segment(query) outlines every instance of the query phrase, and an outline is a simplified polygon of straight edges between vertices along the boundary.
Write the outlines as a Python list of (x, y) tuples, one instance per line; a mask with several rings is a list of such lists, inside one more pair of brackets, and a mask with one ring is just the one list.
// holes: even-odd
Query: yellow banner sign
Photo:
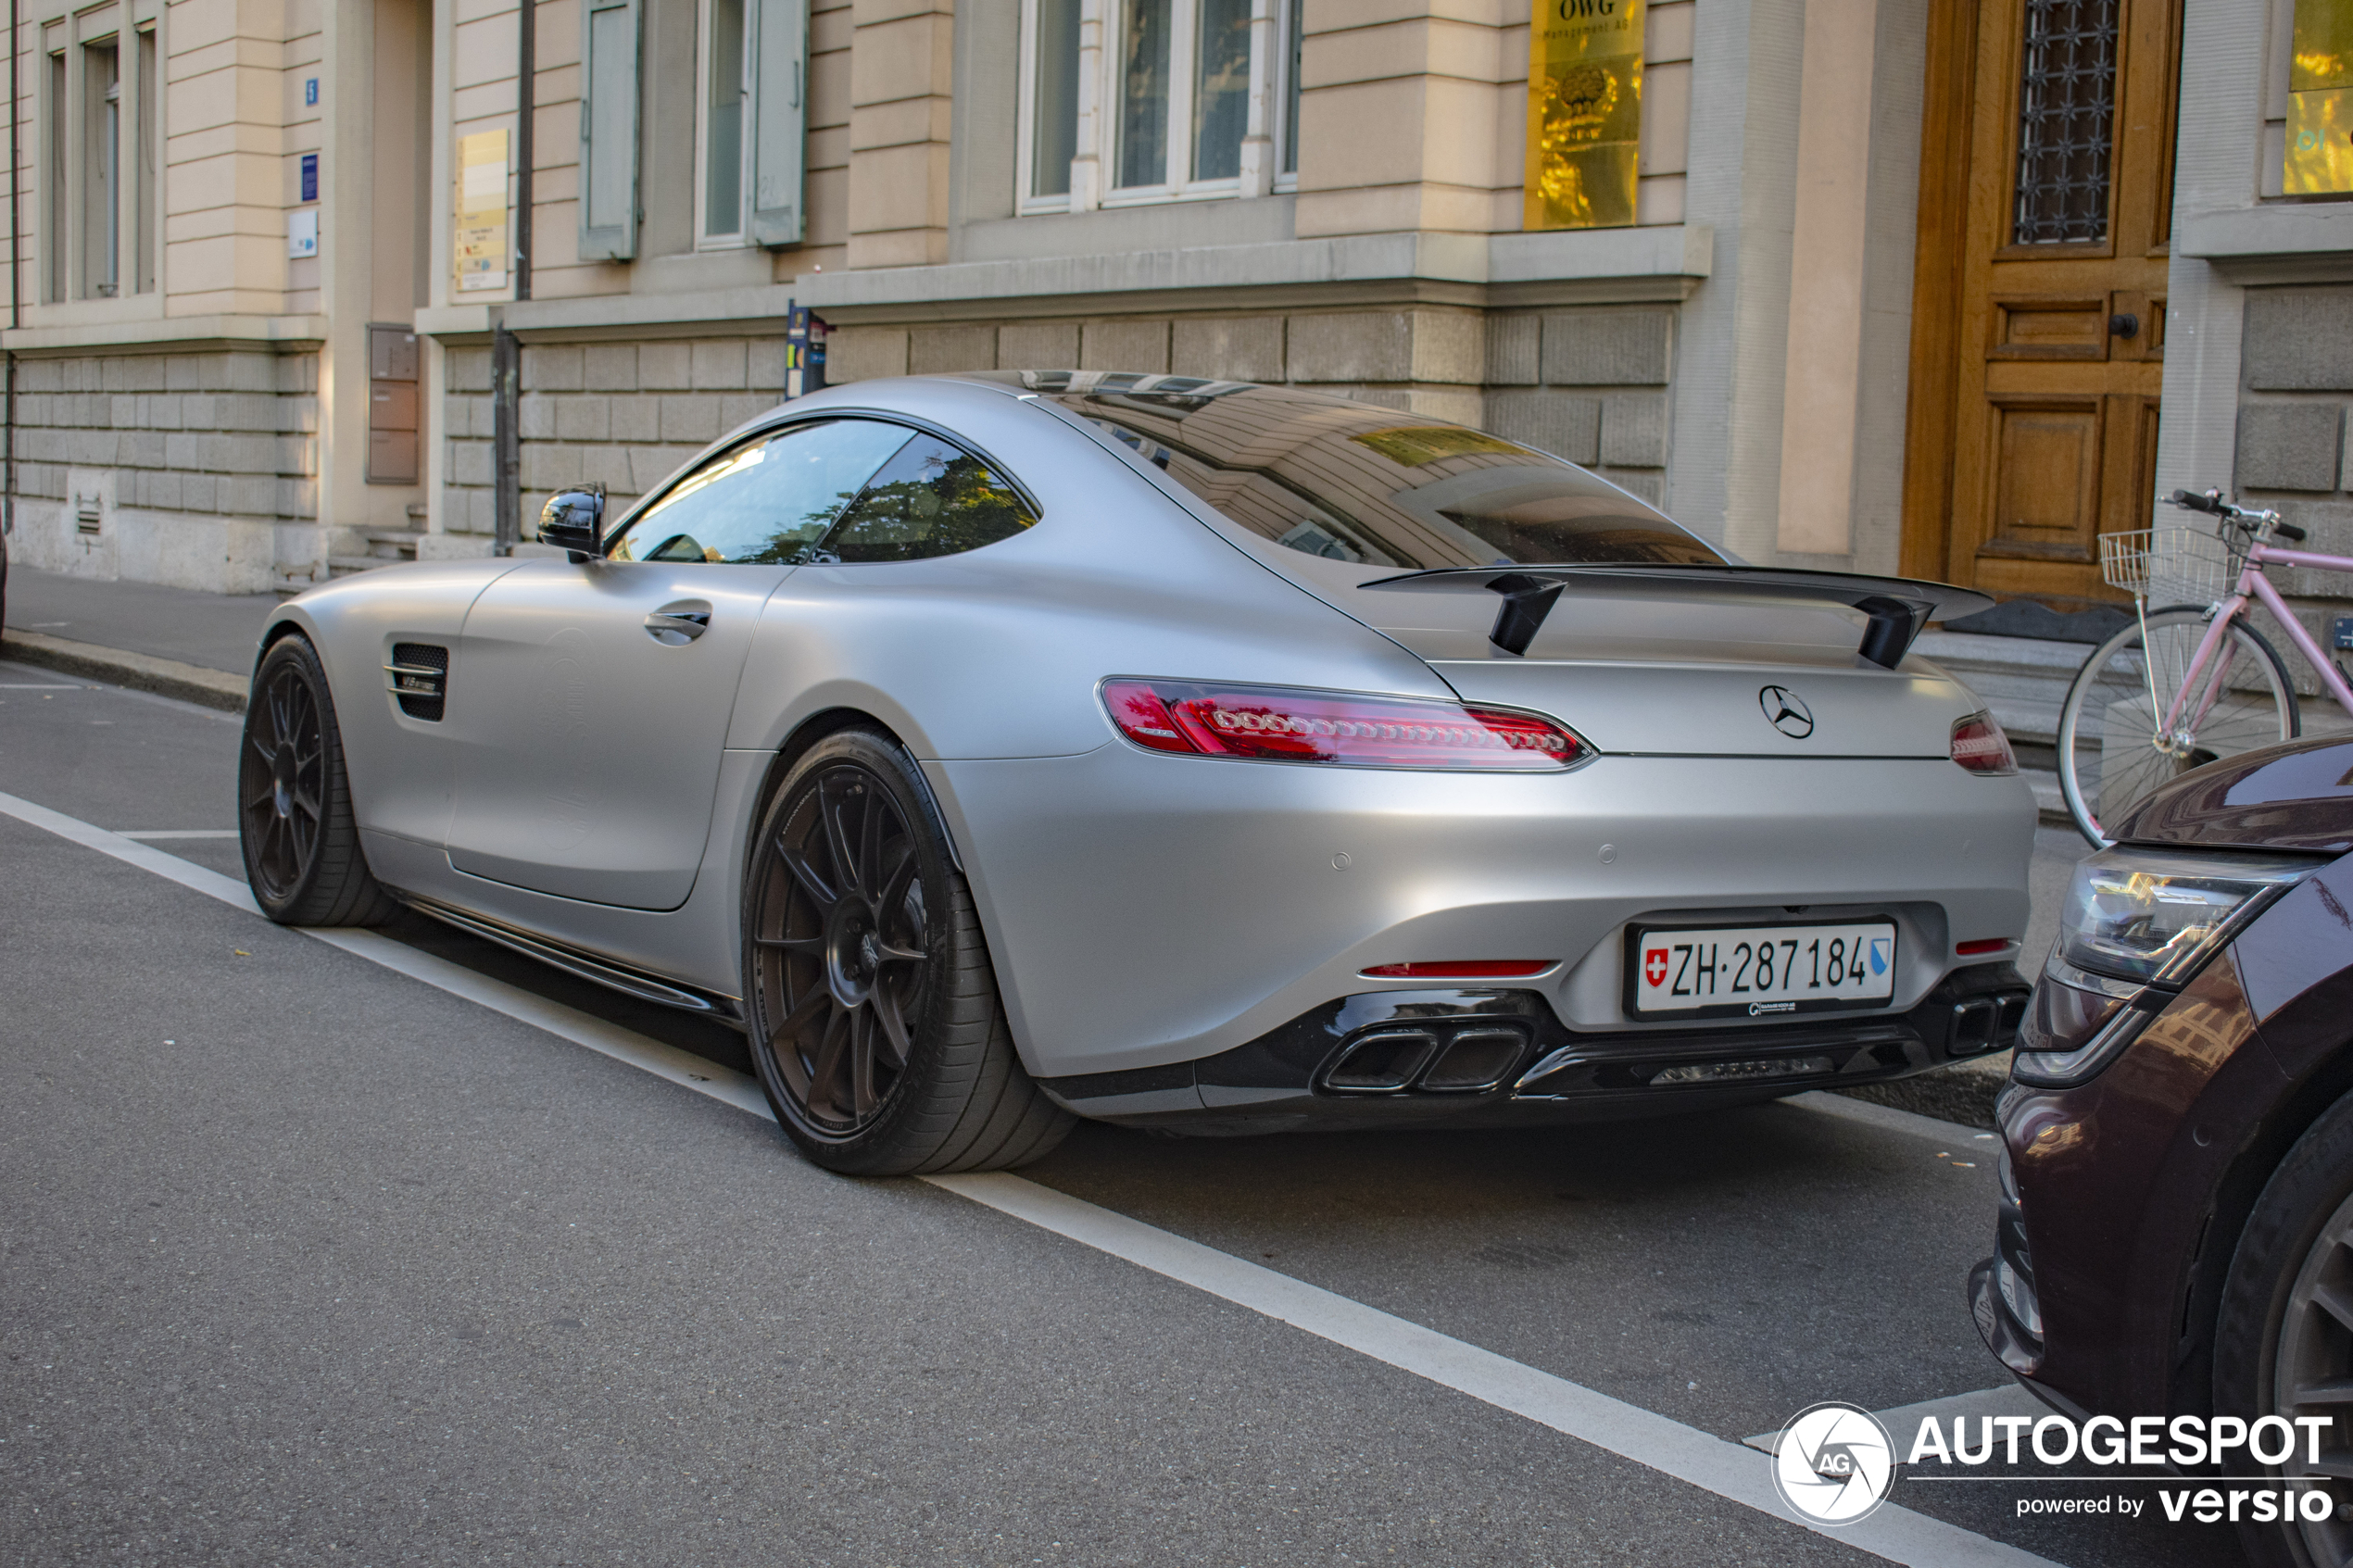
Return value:
[(2296, 0), (2294, 14), (2294, 44), (2291, 58), (2290, 96), (2283, 188), (2287, 194), (2339, 194), (2353, 191), (2353, 0)]
[(1535, 0), (1531, 24), (1524, 223), (1529, 230), (1626, 226), (1635, 222), (1642, 75), (1644, 0)]
[(460, 292), (504, 290), (509, 281), (508, 131), (501, 129), (458, 138), (456, 207), (453, 241), (456, 289)]

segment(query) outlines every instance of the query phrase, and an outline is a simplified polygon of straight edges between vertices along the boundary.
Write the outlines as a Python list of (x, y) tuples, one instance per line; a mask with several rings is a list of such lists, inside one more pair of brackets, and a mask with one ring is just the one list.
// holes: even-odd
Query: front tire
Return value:
[(298, 634), (282, 638), (265, 654), (253, 682), (240, 748), (238, 822), (248, 884), (263, 913), (278, 923), (301, 926), (372, 925), (392, 918), (397, 907), (371, 875), (359, 843), (335, 713), (326, 675), (310, 644)]
[[(2205, 672), (2205, 694), (2212, 699), (2194, 706), (2188, 743), (2158, 738), (2159, 705), (2170, 706), (2208, 629), (2208, 612), (2195, 607), (2179, 606), (2151, 610), (2101, 645), (2073, 678), (2062, 707), (2057, 739), (2058, 778), (2070, 813), (2081, 834), (2096, 848), (2112, 842), (2103, 827), (2177, 774), (2201, 763), (2296, 737), (2300, 727), (2297, 703), (2285, 664), (2271, 645), (2241, 617), (2230, 626), (2221, 667)], [(2234, 688), (2229, 684), (2234, 672), (2251, 672), (2253, 684)], [(2152, 702), (2149, 667), (2154, 661), (2157, 699)]]
[(848, 730), (825, 737), (796, 762), (762, 818), (747, 857), (743, 968), (747, 1021), (760, 1080), (785, 1132), (812, 1161), (842, 1174), (886, 1175), (1010, 1168), (1040, 1158), (1061, 1141), (1075, 1119), (1048, 1099), (1017, 1060), (974, 904), (922, 778), (902, 748), (872, 731)]
[(2322, 1467), (2311, 1466), (2303, 1428), (2287, 1462), (2259, 1467), (2298, 1491), (2312, 1486), (2330, 1493), (2337, 1505), (2324, 1520), (2240, 1526), (2249, 1560), (2267, 1568), (2336, 1568), (2353, 1556), (2353, 1522), (2337, 1516), (2353, 1498), (2345, 1459), (2353, 1442), (2353, 1411), (2343, 1390), (2353, 1384), (2353, 1095), (2334, 1104), (2292, 1148), (2257, 1201), (2235, 1250), (2218, 1314), (2214, 1370), (2214, 1411), (2253, 1423), (2264, 1416), (2332, 1418), (2322, 1440)]

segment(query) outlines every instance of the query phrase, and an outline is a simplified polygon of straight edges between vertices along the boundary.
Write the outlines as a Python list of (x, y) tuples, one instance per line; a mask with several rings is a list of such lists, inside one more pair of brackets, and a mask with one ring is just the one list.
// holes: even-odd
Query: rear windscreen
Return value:
[(1720, 564), (1725, 558), (1663, 515), (1558, 458), (1463, 426), (1283, 387), (1171, 377), (1076, 372), (1021, 372), (1005, 376), (1110, 433), (1233, 522), (1279, 546), (1342, 562), (1406, 570), (1587, 563)]

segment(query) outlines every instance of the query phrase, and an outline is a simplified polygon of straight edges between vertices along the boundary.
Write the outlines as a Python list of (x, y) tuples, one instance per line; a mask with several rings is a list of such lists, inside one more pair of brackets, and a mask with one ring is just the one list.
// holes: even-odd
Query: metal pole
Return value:
[(514, 222), (515, 275), (514, 298), (519, 302), (532, 299), (534, 178), (534, 137), (535, 108), (535, 63), (536, 0), (520, 0), (518, 56), (517, 207)]
[(520, 344), (500, 320), (493, 325), (492, 356), (494, 419), (494, 556), (510, 557), (520, 538), (521, 512), (519, 440)]
[[(10, 295), (9, 326), (13, 332), (21, 326), (21, 246), (19, 222), (19, 0), (9, 0), (8, 31), (9, 106), (9, 138), (8, 222)], [(17, 358), (12, 347), (5, 355), (5, 389), (0, 391), (0, 420), (5, 421), (0, 456), (0, 533), (13, 534), (17, 481), (15, 446)]]

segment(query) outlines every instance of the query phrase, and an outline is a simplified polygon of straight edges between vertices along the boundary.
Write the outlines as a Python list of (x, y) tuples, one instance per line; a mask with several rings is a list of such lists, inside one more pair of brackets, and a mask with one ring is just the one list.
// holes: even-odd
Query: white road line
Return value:
[[(1941, 1421), (2020, 1414), (2036, 1420), (2052, 1411), (2016, 1382), (1993, 1387), (1873, 1412), (1901, 1449), (1907, 1452), (1922, 1421), (1931, 1418)], [(1777, 1452), (1781, 1432), (1776, 1431), (1743, 1438), (1743, 1444), (1769, 1454)]]
[[(2058, 1568), (2049, 1560), (1891, 1503), (1856, 1525), (1824, 1530), (1794, 1520), (1775, 1493), (1765, 1461), (1742, 1446), (1314, 1286), (1014, 1175), (990, 1173), (925, 1177), (936, 1186), (1480, 1400), (1775, 1518), (1892, 1562), (1925, 1568)], [(362, 929), (303, 928), (305, 935), (763, 1118), (772, 1114), (753, 1079)], [(258, 909), (243, 883), (12, 796), (0, 793), (0, 812), (258, 915)]]
[(1785, 1098), (1780, 1103), (1878, 1127), (1934, 1140), (1955, 1148), (1977, 1148), (1989, 1153), (1996, 1135), (1981, 1129), (1823, 1090), (1811, 1090)]
[(52, 683), (0, 683), (0, 690), (55, 691), (66, 691), (88, 689), (81, 685)]
[(233, 839), (239, 836), (239, 829), (191, 829), (187, 830), (115, 830), (117, 836), (140, 841), (202, 839)]
[(925, 1177), (931, 1184), (1509, 1411), (1733, 1501), (1895, 1562), (1938, 1568), (2050, 1567), (2049, 1560), (1891, 1503), (1856, 1525), (1823, 1530), (1795, 1520), (1775, 1493), (1768, 1465), (1751, 1449), (1340, 1296), (1016, 1176), (993, 1173)]
[[(594, 1016), (415, 949), (374, 932), (355, 928), (288, 928), (565, 1039), (761, 1116), (771, 1114), (754, 1080), (689, 1053), (611, 1024)], [(261, 913), (245, 883), (15, 797), (0, 793), (0, 812), (155, 873), (258, 917)]]

